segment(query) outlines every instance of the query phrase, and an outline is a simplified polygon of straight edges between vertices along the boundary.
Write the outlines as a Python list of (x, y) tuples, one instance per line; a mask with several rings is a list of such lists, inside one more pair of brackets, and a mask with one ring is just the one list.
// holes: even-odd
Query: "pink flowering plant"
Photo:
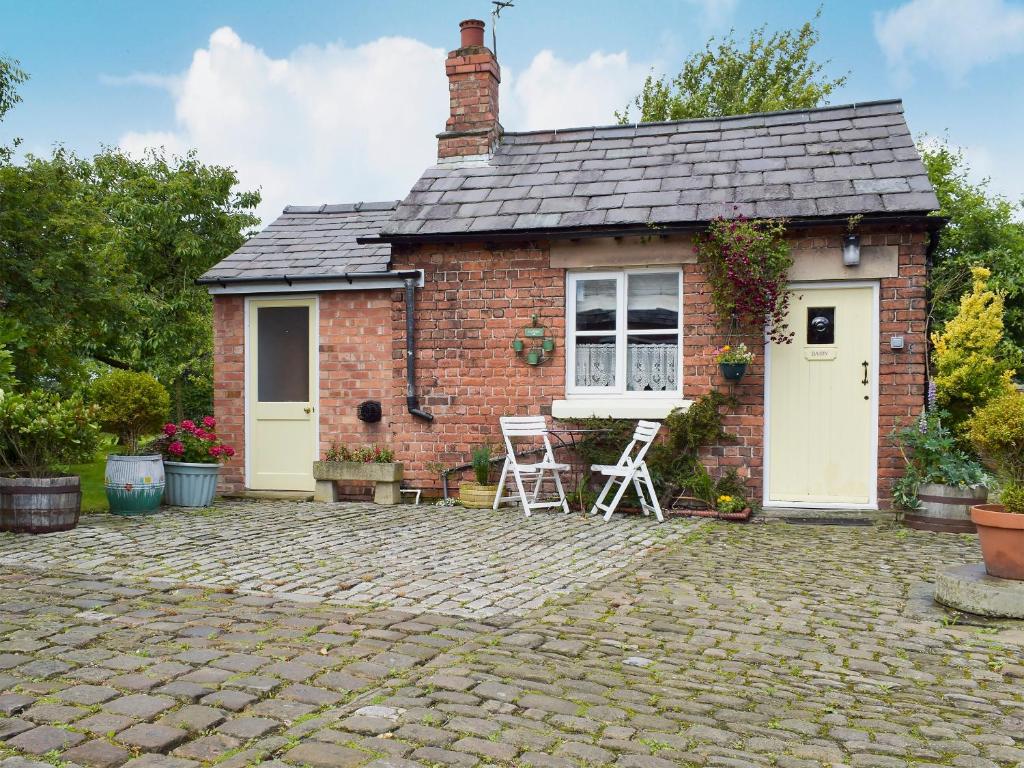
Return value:
[(235, 452), (234, 448), (220, 440), (215, 432), (216, 422), (212, 416), (204, 416), (199, 423), (186, 419), (177, 424), (168, 422), (163, 429), (163, 435), (158, 441), (158, 447), (165, 460), (177, 462), (210, 464), (224, 462), (233, 456)]
[(789, 303), (788, 272), (793, 263), (784, 235), (785, 229), (783, 220), (767, 219), (749, 219), (741, 215), (731, 219), (718, 218), (711, 221), (706, 232), (696, 238), (694, 249), (707, 277), (716, 310), (723, 321), (738, 330), (762, 334), (774, 343), (791, 343), (793, 336), (786, 323)]

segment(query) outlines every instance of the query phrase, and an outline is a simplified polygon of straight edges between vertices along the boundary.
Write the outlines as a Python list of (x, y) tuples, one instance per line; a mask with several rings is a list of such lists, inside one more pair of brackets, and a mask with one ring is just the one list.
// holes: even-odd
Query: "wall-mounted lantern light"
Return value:
[[(525, 352), (525, 360), (531, 367), (548, 360), (555, 347), (554, 339), (548, 335), (546, 327), (539, 324), (539, 317), (536, 313), (531, 316), (531, 325), (523, 328), (522, 334), (523, 338), (517, 338), (513, 340), (512, 347), (516, 355), (521, 355)], [(526, 344), (530, 345), (528, 350)]]
[(859, 235), (850, 233), (843, 236), (843, 245), (842, 249), (843, 255), (843, 264), (848, 267), (854, 267), (860, 265), (860, 239)]

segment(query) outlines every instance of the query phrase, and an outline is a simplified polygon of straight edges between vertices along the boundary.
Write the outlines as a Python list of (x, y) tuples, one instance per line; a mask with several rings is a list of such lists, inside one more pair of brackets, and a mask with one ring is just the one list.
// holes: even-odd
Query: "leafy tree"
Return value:
[(48, 160), (30, 156), (22, 166), (0, 166), (0, 270), (5, 278), (0, 285), (0, 341), (9, 340), (17, 379), (27, 387), (47, 384), (73, 390), (93, 361), (118, 368), (150, 372), (175, 393), (176, 409), (180, 414), (193, 392), (209, 393), (212, 362), (211, 300), (205, 290), (193, 284), (196, 277), (240, 246), (257, 220), (250, 211), (259, 201), (258, 193), (233, 191), (238, 179), (232, 169), (201, 164), (194, 153), (170, 158), (155, 150), (139, 160), (109, 149), (87, 161), (59, 148)]
[(16, 89), (18, 85), (26, 81), (29, 76), (20, 68), (20, 64), (17, 60), (4, 56), (0, 56), (0, 120), (2, 120), (6, 113), (14, 106), (21, 101)]
[(1003, 319), (1007, 341), (1016, 348), (1018, 355), (1024, 350), (1024, 221), (1024, 201), (1017, 204), (989, 191), (987, 179), (975, 184), (968, 177), (970, 169), (961, 152), (943, 143), (926, 142), (919, 143), (919, 149), (940, 203), (939, 214), (948, 218), (948, 224), (940, 231), (938, 243), (933, 253), (933, 265), (930, 275), (931, 323), (939, 331), (959, 312), (960, 298), (972, 285), (972, 266), (983, 266), (991, 272), (989, 286), (1004, 295), (1006, 305)]
[[(811, 58), (811, 51), (821, 37), (814, 23), (820, 18), (820, 8), (814, 18), (797, 29), (768, 34), (765, 25), (753, 31), (745, 44), (738, 44), (732, 32), (715, 46), (715, 37), (708, 40), (703, 51), (694, 54), (685, 61), (679, 74), (672, 78), (648, 75), (640, 92), (633, 101), (638, 121), (645, 122), (725, 116), (739, 114), (815, 107), (827, 103), (828, 95), (846, 83), (846, 75), (831, 80), (822, 72), (827, 62), (819, 63)], [(616, 118), (623, 124), (633, 122), (628, 105)]]
[(134, 332), (125, 337), (114, 353), (124, 366), (152, 373), (173, 392), (177, 418), (181, 420), (192, 390), (209, 392), (212, 366), (212, 303), (205, 289), (195, 286), (194, 281), (210, 267), (240, 247), (259, 220), (250, 212), (259, 202), (259, 192), (236, 192), (237, 176), (231, 168), (200, 163), (194, 151), (182, 157), (167, 157), (162, 150), (151, 150), (139, 160), (118, 151), (108, 150), (93, 159), (96, 189), (110, 226), (107, 248), (124, 265), (133, 289), (126, 297), (127, 313), (133, 318)]
[(92, 183), (92, 165), (63, 150), (57, 150), (49, 160), (29, 156), (23, 165), (0, 164), (0, 312), (0, 340), (11, 350), (15, 378), (27, 388), (43, 385), (73, 390), (89, 359), (102, 356), (123, 321), (120, 309), (126, 281), (122, 263), (106, 247), (108, 227)]
[[(22, 100), (17, 91), (17, 86), (28, 79), (28, 75), (21, 69), (18, 61), (14, 59), (0, 55), (0, 120), (1, 122), (8, 111)], [(11, 148), (0, 145), (0, 163), (5, 163), (9, 161), (11, 154)], [(16, 138), (14, 142), (15, 147), (21, 142)]]

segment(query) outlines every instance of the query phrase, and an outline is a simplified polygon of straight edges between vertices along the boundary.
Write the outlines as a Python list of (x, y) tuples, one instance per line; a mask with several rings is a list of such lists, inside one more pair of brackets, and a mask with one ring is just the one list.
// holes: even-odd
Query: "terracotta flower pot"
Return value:
[(1024, 514), (1005, 513), (1003, 506), (998, 504), (987, 504), (971, 507), (971, 518), (976, 526), (986, 570), (989, 575), (999, 578), (1017, 580), (1024, 580)]

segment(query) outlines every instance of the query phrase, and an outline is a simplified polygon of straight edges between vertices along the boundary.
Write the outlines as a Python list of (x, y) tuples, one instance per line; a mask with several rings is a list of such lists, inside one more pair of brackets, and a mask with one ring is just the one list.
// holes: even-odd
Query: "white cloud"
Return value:
[(120, 147), (132, 155), (140, 157), (144, 154), (146, 149), (154, 147), (162, 147), (172, 154), (177, 155), (183, 155), (191, 148), (186, 145), (183, 138), (174, 132), (164, 131), (136, 132), (132, 131), (122, 135), (118, 143)]
[(913, 64), (920, 62), (940, 71), (953, 83), (960, 84), (971, 69), (1013, 55), (1024, 53), (1024, 5), (1000, 0), (911, 0), (891, 11), (876, 12), (874, 18), (875, 35), (898, 82), (905, 85), (911, 81)]
[(581, 62), (569, 62), (559, 59), (553, 52), (546, 50), (537, 54), (521, 74), (509, 73), (503, 76), (501, 99), (502, 124), (509, 130), (528, 130), (593, 125), (606, 125), (614, 122), (614, 112), (623, 108), (638, 92), (649, 67), (631, 63), (626, 52), (606, 54), (597, 51)]
[(287, 204), (399, 199), (436, 155), (436, 133), (444, 127), (448, 96), (443, 64), (444, 51), (407, 38), (386, 37), (352, 48), (338, 44), (300, 47), (285, 58), (274, 58), (243, 40), (227, 26), (213, 32), (206, 47), (195, 51), (189, 68), (182, 75), (154, 80), (174, 97), (176, 125), (170, 130), (125, 133), (118, 144), (134, 154), (149, 146), (165, 146), (176, 153), (194, 147), (205, 162), (230, 165), (238, 170), (242, 189), (261, 188), (264, 200), (258, 212), (267, 223)]
[[(970, 176), (976, 183), (988, 178), (990, 190), (1005, 197), (1015, 204), (1024, 204), (1024, 194), (1020, 181), (1024, 176), (1024, 155), (1013, 152), (994, 152), (987, 146), (979, 144), (970, 144), (960, 147), (970, 170)], [(1024, 209), (1019, 209), (1017, 215), (1018, 220), (1024, 219)]]
[[(175, 75), (138, 74), (104, 78), (109, 84), (138, 84), (163, 88), (174, 100), (175, 125), (157, 130), (126, 132), (118, 144), (135, 155), (154, 145), (179, 154), (194, 146), (204, 162), (230, 165), (238, 171), (242, 189), (260, 188), (264, 199), (258, 211), (266, 224), (286, 205), (401, 199), (422, 171), (436, 160), (436, 137), (448, 115), (448, 91), (444, 68), (445, 51), (408, 38), (385, 37), (352, 48), (339, 44), (302, 46), (284, 58), (274, 58), (242, 39), (228, 26), (213, 31), (207, 46), (194, 52), (189, 68)], [(648, 68), (631, 62), (626, 53), (594, 53), (582, 61), (568, 62), (544, 50), (520, 73), (504, 72), (500, 107), (502, 123), (508, 131), (612, 123), (614, 115), (638, 89)]]
[[(975, 142), (962, 144), (952, 142), (933, 136), (923, 136), (920, 141), (931, 150), (946, 145), (951, 151), (961, 153), (967, 166), (969, 180), (976, 184), (987, 181), (989, 191), (1002, 196), (1018, 206), (1024, 206), (1024, 193), (1021, 186), (1020, 179), (1024, 178), (1024, 155), (1012, 152), (995, 152), (990, 146)], [(1018, 207), (1016, 214), (1017, 220), (1024, 221), (1024, 207)]]

